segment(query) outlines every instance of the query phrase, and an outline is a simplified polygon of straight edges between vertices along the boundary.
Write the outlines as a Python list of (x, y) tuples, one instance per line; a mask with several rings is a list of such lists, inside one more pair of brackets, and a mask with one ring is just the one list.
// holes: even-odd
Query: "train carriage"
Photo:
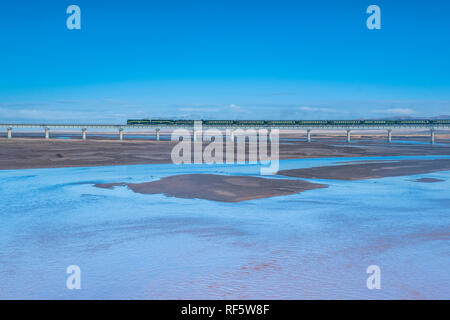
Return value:
[(202, 123), (203, 125), (212, 126), (231, 126), (235, 124), (235, 121), (231, 120), (203, 120)]
[(193, 126), (194, 124), (194, 120), (174, 120), (174, 124), (177, 126)]
[(330, 125), (335, 126), (343, 126), (360, 125), (362, 121), (360, 120), (330, 120), (329, 123)]
[(431, 122), (432, 124), (441, 125), (450, 125), (450, 120), (448, 119), (440, 119), (436, 120), (432, 120)]
[(380, 126), (391, 125), (395, 125), (395, 120), (363, 120), (362, 123), (363, 125), (372, 126)]
[(320, 126), (324, 125), (328, 125), (328, 121), (326, 120), (298, 120), (296, 121), (297, 125), (302, 126), (313, 126), (320, 125)]
[(164, 120), (151, 120), (151, 124), (154, 125), (174, 125), (175, 123), (175, 121), (173, 120), (166, 120), (162, 119)]
[(415, 120), (400, 120), (396, 121), (396, 124), (405, 125), (428, 125), (432, 122), (429, 120), (421, 119), (417, 119)]
[(127, 120), (127, 125), (150, 125), (151, 123), (151, 121), (147, 119), (129, 119), (131, 120)]
[(268, 123), (266, 124), (273, 126), (294, 126), (296, 125), (296, 121), (294, 120), (270, 120), (265, 122)]
[(235, 123), (237, 126), (251, 127), (252, 126), (262, 126), (266, 125), (266, 121), (262, 120), (239, 120), (235, 121)]

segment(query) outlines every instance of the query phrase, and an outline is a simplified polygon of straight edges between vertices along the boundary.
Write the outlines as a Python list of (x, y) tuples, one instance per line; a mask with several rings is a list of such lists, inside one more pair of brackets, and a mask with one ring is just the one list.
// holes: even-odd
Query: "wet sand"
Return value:
[(137, 164), (147, 164), (170, 163), (170, 155), (173, 145), (169, 142), (145, 141), (126, 141), (126, 142), (107, 140), (54, 140), (46, 141), (42, 139), (26, 139), (16, 138), (11, 140), (0, 140), (0, 169), (52, 168), (67, 167), (83, 167), (116, 165)]
[(429, 183), (444, 182), (445, 180), (433, 178), (421, 178), (414, 180), (414, 182), (423, 183)]
[(208, 174), (189, 174), (187, 175), (176, 175), (163, 178), (157, 181), (136, 184), (126, 183), (119, 183), (97, 184), (95, 186), (101, 188), (113, 188), (117, 186), (127, 186), (136, 193), (147, 194), (164, 194), (171, 197), (190, 199), (194, 198), (225, 202), (238, 202), (256, 199), (295, 194), (310, 190), (322, 188), (326, 188), (326, 185), (307, 182), (300, 180), (269, 179), (253, 177), (243, 177)]
[(404, 160), (388, 162), (384, 161), (378, 162), (359, 163), (342, 165), (328, 166), (301, 169), (285, 170), (279, 172), (280, 175), (292, 177), (312, 179), (353, 180), (362, 180), (378, 178), (401, 176), (405, 176), (430, 173), (440, 171), (446, 171), (450, 170), (450, 159), (440, 159), (436, 160)]
[[(73, 139), (61, 140), (54, 139), (48, 140), (33, 138), (15, 138), (11, 140), (0, 138), (0, 170), (8, 169), (45, 168), (102, 166), (117, 165), (172, 163), (171, 158), (171, 151), (176, 143), (169, 141), (139, 140), (104, 140), (92, 139), (85, 141)], [(304, 141), (293, 141), (283, 140), (283, 135), (280, 144), (280, 159), (295, 159), (333, 157), (362, 157), (377, 156), (450, 155), (450, 146), (415, 145), (411, 144), (386, 143), (382, 140), (377, 138), (367, 141), (357, 141), (347, 144), (339, 137), (328, 135), (322, 135), (319, 141), (308, 143)], [(297, 136), (298, 140), (304, 137)]]

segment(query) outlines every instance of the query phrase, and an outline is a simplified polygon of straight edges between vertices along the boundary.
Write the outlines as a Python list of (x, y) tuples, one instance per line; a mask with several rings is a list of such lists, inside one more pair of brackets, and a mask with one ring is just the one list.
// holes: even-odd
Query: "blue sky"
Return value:
[[(375, 118), (397, 116), (430, 116), (450, 113), (450, 1), (341, 0), (291, 1), (276, 0), (152, 1), (123, 0), (109, 1), (78, 0), (66, 1), (18, 1), (3, 2), (0, 6), (0, 121), (53, 122), (122, 122), (129, 118), (142, 117), (260, 119), (314, 119)], [(382, 30), (367, 30), (366, 25), (366, 8), (373, 3), (381, 7)], [(66, 25), (66, 9), (71, 3), (81, 7), (82, 30), (67, 30)]]

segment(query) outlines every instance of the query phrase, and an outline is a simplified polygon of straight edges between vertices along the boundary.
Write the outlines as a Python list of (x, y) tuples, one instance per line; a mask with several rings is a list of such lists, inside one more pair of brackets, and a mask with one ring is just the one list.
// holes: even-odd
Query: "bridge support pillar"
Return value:
[(346, 142), (349, 143), (351, 142), (351, 130), (348, 129), (346, 132), (347, 133), (346, 138)]
[(307, 141), (308, 143), (311, 142), (311, 129), (308, 129), (307, 132)]
[(203, 142), (203, 134), (202, 121), (194, 121), (193, 134), (193, 138), (194, 142)]
[(123, 132), (123, 128), (120, 128), (119, 131), (119, 139), (122, 141), (124, 137)]
[(392, 129), (388, 129), (388, 133), (387, 142), (390, 143), (392, 142)]
[(7, 128), (7, 137), (8, 139), (12, 139), (12, 128)]
[(430, 132), (430, 143), (433, 144), (435, 143), (435, 129), (431, 129)]
[(86, 128), (83, 128), (82, 131), (82, 140), (86, 140)]
[(235, 142), (235, 138), (234, 131), (231, 129), (229, 133), (229, 140), (233, 143)]
[(45, 128), (45, 139), (48, 139), (46, 140), (50, 139), (49, 130), (49, 128)]
[(193, 129), (193, 140), (194, 142), (201, 141), (202, 141), (202, 131), (199, 129)]
[(160, 141), (160, 129), (158, 129), (160, 128), (156, 129), (156, 140), (159, 141)]

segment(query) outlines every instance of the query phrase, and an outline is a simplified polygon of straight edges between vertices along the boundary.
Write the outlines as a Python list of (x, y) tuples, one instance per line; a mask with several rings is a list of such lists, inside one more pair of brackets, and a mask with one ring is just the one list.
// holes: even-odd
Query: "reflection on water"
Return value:
[[(329, 298), (450, 298), (449, 252), (450, 228), (450, 172), (440, 172), (431, 174), (351, 182), (322, 180), (331, 186), (327, 189), (313, 190), (301, 194), (235, 203), (170, 198), (163, 195), (148, 195), (136, 194), (124, 187), (109, 190), (92, 187), (95, 182), (142, 182), (180, 173), (210, 173), (256, 175), (260, 169), (255, 166), (210, 166), (138, 165), (128, 166), (0, 171), (0, 206), (0, 298), (58, 298), (65, 299), (96, 298), (238, 298), (274, 298), (278, 299)], [(333, 159), (288, 160), (280, 162), (282, 169), (329, 165), (339, 162), (362, 160), (358, 158)], [(66, 290), (66, 266), (79, 265), (82, 271), (82, 290)], [(380, 266), (382, 274), (382, 289), (373, 291), (366, 288), (366, 268), (373, 264)], [(438, 178), (445, 182), (425, 184), (412, 181), (420, 177)], [(438, 157), (374, 157), (369, 160), (434, 158)]]

